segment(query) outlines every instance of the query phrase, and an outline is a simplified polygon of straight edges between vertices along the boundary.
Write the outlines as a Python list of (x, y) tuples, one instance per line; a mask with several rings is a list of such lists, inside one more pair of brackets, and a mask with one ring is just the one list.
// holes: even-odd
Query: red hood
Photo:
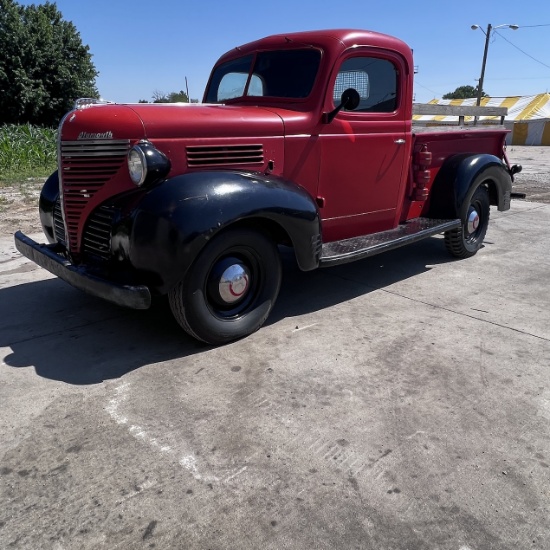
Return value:
[(63, 124), (61, 140), (91, 139), (137, 139), (141, 138), (154, 139), (193, 138), (256, 137), (267, 136), (272, 137), (284, 135), (284, 126), (281, 118), (272, 112), (261, 107), (190, 104), (140, 104), (124, 105), (111, 104), (92, 106), (69, 113)]

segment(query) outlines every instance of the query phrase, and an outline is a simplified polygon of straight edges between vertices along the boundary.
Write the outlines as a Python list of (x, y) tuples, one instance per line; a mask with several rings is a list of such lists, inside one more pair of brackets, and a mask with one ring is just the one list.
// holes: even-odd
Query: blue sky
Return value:
[[(57, 0), (56, 4), (66, 20), (73, 22), (93, 55), (93, 62), (100, 73), (96, 84), (103, 98), (119, 102), (136, 102), (140, 99), (151, 100), (154, 91), (168, 93), (185, 89), (185, 76), (188, 80), (190, 97), (201, 99), (211, 67), (221, 54), (234, 47), (270, 34), (327, 28), (360, 28), (391, 34), (404, 40), (414, 49), (415, 63), (419, 71), (415, 79), (415, 100), (423, 103), (466, 84), (475, 86), (480, 74), (485, 38), (481, 30), (471, 31), (471, 24), (478, 24), (485, 30), (487, 25), (516, 24), (521, 27), (517, 31), (503, 27), (493, 34), (489, 49), (484, 89), (491, 96), (528, 95), (550, 91), (550, 2), (491, 0), (480, 1), (432, 2), (361, 0), (286, 0), (255, 2), (240, 0), (225, 1), (147, 0)], [(19, 0), (20, 4), (43, 3), (39, 1)]]

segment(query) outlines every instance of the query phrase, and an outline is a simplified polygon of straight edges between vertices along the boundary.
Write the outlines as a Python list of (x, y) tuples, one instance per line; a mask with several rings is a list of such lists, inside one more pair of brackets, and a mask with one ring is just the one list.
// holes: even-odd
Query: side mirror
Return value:
[(332, 122), (335, 117), (342, 108), (346, 108), (348, 110), (352, 110), (356, 109), (360, 102), (360, 94), (353, 88), (348, 88), (342, 93), (341, 100), (340, 104), (332, 111), (324, 114), (324, 122), (328, 123)]
[(341, 103), (345, 109), (349, 110), (353, 110), (357, 108), (360, 102), (360, 95), (356, 89), (352, 88), (347, 88), (342, 94), (341, 99)]

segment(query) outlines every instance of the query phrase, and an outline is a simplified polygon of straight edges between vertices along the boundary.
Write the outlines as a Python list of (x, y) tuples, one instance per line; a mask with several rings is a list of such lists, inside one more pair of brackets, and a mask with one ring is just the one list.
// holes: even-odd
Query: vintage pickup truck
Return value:
[(173, 316), (189, 335), (216, 346), (248, 335), (261, 327), (275, 304), (282, 278), (278, 245), (292, 246), (298, 265), (304, 271), (354, 261), (443, 232), (449, 253), (464, 259), (479, 251), (488, 227), (490, 204), (503, 211), (510, 208), (512, 178), (520, 166), (510, 166), (505, 154), (506, 128), (499, 126), (413, 127), (413, 62), (411, 50), (403, 41), (383, 34), (357, 30), (326, 30), (273, 36), (235, 48), (221, 57), (211, 72), (202, 104), (100, 104), (83, 100), (62, 119), (59, 129), (58, 170), (46, 181), (40, 197), (40, 218), (49, 244), (38, 244), (18, 231), (15, 236), (17, 248), (25, 256), (76, 287), (117, 304), (133, 308), (149, 308), (153, 295), (168, 295)]

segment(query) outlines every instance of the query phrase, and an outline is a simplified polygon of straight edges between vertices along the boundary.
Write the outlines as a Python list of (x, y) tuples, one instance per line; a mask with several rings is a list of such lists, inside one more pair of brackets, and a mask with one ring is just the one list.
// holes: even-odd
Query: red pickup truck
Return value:
[(509, 210), (513, 175), (522, 167), (509, 165), (504, 149), (507, 130), (502, 126), (413, 127), (413, 61), (410, 47), (396, 38), (374, 32), (354, 30), (327, 30), (272, 36), (233, 49), (220, 58), (213, 69), (201, 104), (98, 104), (83, 100), (63, 118), (59, 128), (58, 170), (46, 181), (40, 197), (40, 218), (49, 244), (38, 244), (20, 232), (14, 235), (19, 252), (74, 286), (109, 301), (133, 308), (149, 308), (153, 295), (168, 295), (173, 315), (187, 334), (216, 346), (245, 336), (262, 327), (274, 304), (282, 281), (278, 245), (292, 246), (299, 266), (303, 271), (350, 262), (443, 232), (448, 251), (462, 259), (479, 251), (488, 227), (490, 205)]

